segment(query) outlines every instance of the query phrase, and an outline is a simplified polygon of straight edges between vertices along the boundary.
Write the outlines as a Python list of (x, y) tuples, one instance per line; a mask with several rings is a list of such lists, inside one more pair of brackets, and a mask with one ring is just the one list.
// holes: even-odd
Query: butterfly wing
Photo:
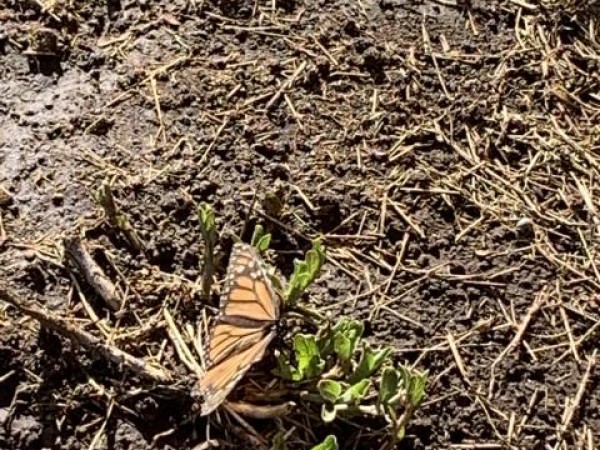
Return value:
[(204, 416), (210, 414), (223, 402), (239, 381), (253, 364), (262, 358), (268, 345), (274, 337), (275, 332), (270, 332), (251, 345), (214, 365), (212, 365), (199, 382), (200, 391), (204, 398), (204, 402), (201, 404), (200, 415)]
[(220, 405), (251, 366), (263, 357), (265, 351), (275, 334), (271, 327), (279, 317), (280, 311), (279, 299), (272, 287), (265, 268), (256, 250), (247, 244), (236, 244), (233, 249), (228, 268), (224, 291), (220, 305), (221, 312), (212, 330), (207, 353), (207, 363), (209, 367), (199, 382), (200, 391), (204, 399), (201, 409), (201, 415), (207, 415)]
[(265, 329), (261, 326), (256, 326), (252, 324), (245, 324), (251, 326), (243, 326), (244, 324), (234, 320), (230, 322), (222, 319), (213, 327), (209, 348), (207, 354), (207, 365), (212, 366), (219, 363), (232, 355), (244, 350), (263, 338), (265, 334)]
[(234, 245), (227, 272), (225, 292), (221, 299), (220, 307), (222, 316), (235, 316), (257, 321), (275, 321), (279, 318), (280, 310), (279, 299), (272, 287), (265, 267), (256, 249), (248, 244), (238, 243)]

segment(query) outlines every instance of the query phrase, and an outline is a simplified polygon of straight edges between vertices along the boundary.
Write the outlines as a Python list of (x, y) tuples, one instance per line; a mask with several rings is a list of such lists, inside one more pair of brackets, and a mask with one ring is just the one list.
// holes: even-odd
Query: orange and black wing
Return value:
[(224, 291), (220, 306), (220, 313), (212, 330), (206, 354), (208, 369), (199, 382), (200, 391), (205, 399), (201, 409), (201, 415), (207, 415), (219, 406), (251, 366), (263, 357), (265, 350), (275, 334), (272, 327), (279, 318), (280, 310), (279, 299), (275, 293), (262, 262), (256, 250), (247, 244), (236, 244), (233, 249), (228, 268)]
[(201, 404), (200, 415), (204, 416), (210, 414), (222, 403), (251, 366), (262, 358), (268, 345), (276, 333), (270, 332), (254, 343), (229, 357), (210, 367), (199, 382), (200, 391), (203, 397), (203, 403)]
[(221, 316), (230, 317), (241, 317), (249, 320), (271, 322), (276, 321), (279, 317), (280, 310), (279, 299), (273, 289), (265, 267), (256, 249), (248, 244), (236, 243), (233, 248), (225, 282), (225, 292), (221, 299)]

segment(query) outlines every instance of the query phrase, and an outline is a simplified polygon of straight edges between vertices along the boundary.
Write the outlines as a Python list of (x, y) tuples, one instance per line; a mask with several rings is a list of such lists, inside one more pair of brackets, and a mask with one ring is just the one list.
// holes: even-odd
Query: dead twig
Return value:
[(101, 355), (105, 358), (146, 379), (161, 383), (168, 383), (171, 379), (170, 375), (162, 368), (153, 367), (145, 361), (100, 340), (94, 336), (78, 328), (63, 318), (53, 313), (33, 300), (27, 300), (19, 296), (8, 288), (0, 286), (0, 299), (16, 307), (23, 313), (37, 320), (44, 326), (71, 340), (75, 343), (88, 350)]
[(117, 294), (117, 290), (115, 286), (98, 265), (87, 251), (79, 237), (68, 237), (63, 240), (65, 255), (72, 264), (76, 266), (87, 282), (98, 294), (113, 311), (118, 311), (122, 303)]
[(455, 360), (456, 365), (462, 377), (466, 384), (470, 386), (471, 384), (469, 377), (464, 365), (462, 358), (459, 353), (455, 338), (451, 333), (447, 333), (446, 338), (450, 349), (453, 356)]
[(268, 419), (280, 417), (288, 415), (293, 409), (296, 406), (294, 402), (288, 402), (277, 405), (257, 405), (244, 402), (235, 402), (227, 401), (224, 405), (228, 410), (233, 411), (243, 416), (255, 419)]
[(423, 231), (408, 215), (396, 202), (390, 200), (389, 203), (396, 212), (403, 220), (421, 239), (425, 239), (425, 234)]

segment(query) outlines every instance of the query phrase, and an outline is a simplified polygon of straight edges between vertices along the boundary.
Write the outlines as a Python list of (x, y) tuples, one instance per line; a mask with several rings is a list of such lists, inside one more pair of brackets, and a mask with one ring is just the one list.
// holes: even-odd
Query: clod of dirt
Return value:
[(141, 450), (148, 447), (144, 444), (145, 440), (143, 436), (135, 427), (128, 423), (123, 421), (118, 421), (114, 438), (114, 448), (120, 450)]
[[(42, 434), (43, 428), (42, 424), (33, 417), (28, 415), (20, 416), (11, 419), (8, 408), (0, 408), (0, 445), (6, 445), (8, 441), (17, 444), (17, 448), (26, 450), (39, 448), (40, 439)], [(7, 446), (2, 448), (9, 448)]]

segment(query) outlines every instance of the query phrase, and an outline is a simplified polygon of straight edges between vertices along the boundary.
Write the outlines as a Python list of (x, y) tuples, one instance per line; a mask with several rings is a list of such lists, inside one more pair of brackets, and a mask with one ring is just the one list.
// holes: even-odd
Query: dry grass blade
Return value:
[(295, 81), (306, 68), (308, 63), (304, 60), (297, 68), (290, 77), (283, 82), (280, 87), (277, 91), (267, 103), (265, 107), (267, 110), (271, 109), (285, 91), (293, 85)]
[(537, 295), (521, 322), (514, 337), (511, 341), (498, 356), (491, 365), (491, 373), (488, 393), (488, 397), (491, 398), (494, 391), (495, 373), (497, 367), (507, 355), (511, 353), (522, 341), (525, 333), (534, 315), (540, 310), (546, 299), (546, 293), (543, 291)]
[[(172, 7), (160, 0), (154, 9), (111, 2), (32, 1), (0, 6), (1, 110), (5, 110), (0, 141), (0, 283), (67, 303), (64, 315), (38, 308), (34, 312), (83, 346), (104, 346), (105, 358), (117, 360), (116, 347), (141, 358), (130, 363), (136, 371), (162, 363), (175, 380), (191, 384), (204, 368), (199, 318), (212, 312), (213, 298), (189, 280), (203, 280), (197, 258), (203, 253), (194, 208), (199, 201), (210, 202), (217, 216), (219, 241), (215, 248), (215, 276), (220, 275), (233, 238), (248, 240), (256, 223), (273, 235), (268, 257), (279, 272), (290, 275), (296, 258), (318, 238), (329, 253), (323, 276), (301, 299), (336, 322), (342, 314), (365, 320), (365, 336), (374, 344), (391, 345), (396, 361), (429, 371), (431, 380), (420, 417), (435, 417), (426, 427), (406, 428), (405, 445), (428, 448), (529, 448), (533, 445), (594, 449), (597, 363), (589, 361), (599, 334), (600, 268), (600, 21), (598, 0), (407, 1), (184, 1)], [(188, 450), (200, 441), (204, 447), (273, 447), (273, 437), (282, 435), (289, 450), (310, 449), (331, 425), (343, 448), (390, 448), (369, 425), (352, 421), (323, 425), (317, 407), (296, 408), (280, 419), (288, 407), (277, 403), (294, 397), (272, 387), (269, 355), (246, 379), (256, 381), (258, 389), (239, 389), (244, 401), (264, 406), (232, 403), (208, 419), (208, 430), (181, 428), (190, 413), (157, 395), (155, 410), (136, 410), (135, 432), (155, 438), (150, 445)], [(46, 390), (20, 391), (46, 381), (45, 339), (37, 339), (38, 324), (8, 304), (0, 315), (0, 355), (6, 346), (11, 357), (4, 371), (19, 369), (0, 386), (8, 392), (18, 386), (11, 411), (15, 416), (45, 413)], [(76, 380), (57, 363), (59, 385), (51, 393), (57, 409), (56, 442), (80, 441), (99, 449), (108, 434), (120, 433), (121, 402), (108, 421), (104, 411), (89, 410)], [(69, 259), (84, 268), (69, 274), (61, 262), (60, 240), (75, 227), (84, 230), (84, 245), (106, 273), (99, 272), (83, 249)], [(57, 33), (58, 72), (48, 75), (34, 58), (41, 27)], [(121, 377), (119, 389), (153, 395), (157, 375), (142, 381), (140, 376)], [(240, 214), (250, 197), (281, 188), (280, 205), (263, 202), (248, 215)], [(104, 211), (93, 206), (89, 193), (109, 179), (115, 198), (107, 191)], [(304, 322), (292, 316), (292, 330), (270, 344), (282, 354)], [(107, 269), (90, 248), (111, 242)], [(20, 446), (19, 427), (6, 427), (7, 445)], [(106, 409), (111, 394), (92, 388)], [(98, 374), (100, 383), (112, 383), (112, 375)]]
[(558, 433), (558, 441), (553, 450), (558, 450), (563, 441), (564, 436), (568, 431), (576, 411), (580, 406), (588, 385), (592, 372), (596, 366), (597, 349), (595, 349), (589, 359), (586, 368), (574, 397), (572, 400), (567, 402), (567, 404)]
[(203, 375), (205, 371), (198, 363), (195, 359), (191, 351), (183, 338), (181, 333), (168, 309), (164, 308), (163, 313), (164, 317), (167, 324), (169, 336), (171, 339), (174, 345), (180, 360), (199, 378)]

